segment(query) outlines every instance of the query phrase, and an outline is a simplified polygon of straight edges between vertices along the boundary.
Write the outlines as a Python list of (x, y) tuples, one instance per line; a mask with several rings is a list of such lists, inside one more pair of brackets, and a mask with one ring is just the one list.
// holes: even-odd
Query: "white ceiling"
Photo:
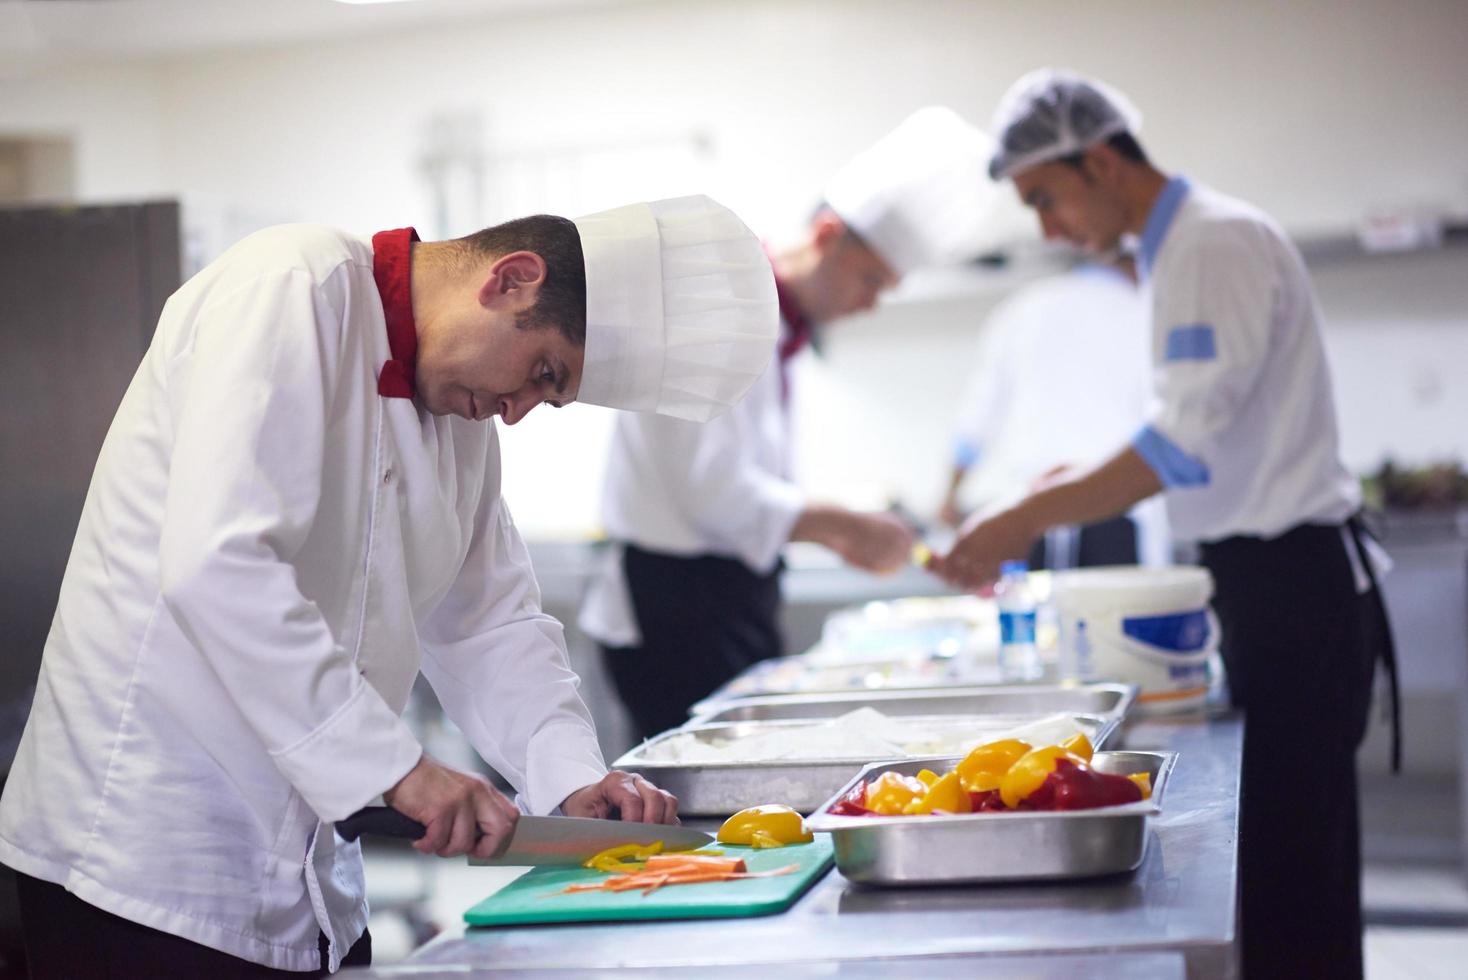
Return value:
[(488, 19), (511, 14), (525, 16), (628, 3), (633, 0), (409, 0), (405, 2), (347, 4), (329, 0), (0, 0), (0, 60), (11, 70), (33, 69), (55, 64), (103, 58), (137, 58), (375, 34), (459, 21)]

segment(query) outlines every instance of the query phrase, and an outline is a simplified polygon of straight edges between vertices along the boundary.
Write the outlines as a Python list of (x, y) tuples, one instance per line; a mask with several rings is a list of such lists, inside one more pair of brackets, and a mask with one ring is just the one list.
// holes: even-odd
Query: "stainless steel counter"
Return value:
[[(1060, 884), (891, 890), (866, 888), (850, 883), (834, 870), (784, 914), (748, 919), (566, 925), (460, 930), (442, 935), (413, 954), (404, 966), (414, 972), (373, 971), (381, 976), (434, 976), (465, 972), (599, 971), (617, 968), (664, 971), (668, 975), (693, 968), (735, 972), (757, 966), (771, 975), (862, 975), (869, 959), (920, 961), (943, 976), (971, 973), (976, 958), (995, 968), (1019, 956), (1035, 976), (1067, 975), (1114, 976), (1118, 965), (1144, 976), (1233, 977), (1237, 972), (1235, 949), (1238, 785), (1243, 721), (1232, 715), (1212, 720), (1148, 721), (1128, 725), (1121, 740), (1125, 748), (1173, 750), (1180, 756), (1162, 814), (1156, 819), (1143, 863), (1136, 872), (1106, 879)], [(1080, 973), (1049, 973), (1043, 963), (1080, 967)], [(910, 975), (919, 964), (895, 972)], [(1178, 956), (1186, 973), (1175, 972)]]

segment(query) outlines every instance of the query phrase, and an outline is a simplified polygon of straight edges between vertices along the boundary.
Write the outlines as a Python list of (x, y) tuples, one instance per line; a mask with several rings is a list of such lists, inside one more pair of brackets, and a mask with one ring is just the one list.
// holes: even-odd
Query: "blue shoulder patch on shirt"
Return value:
[(1217, 358), (1217, 352), (1214, 328), (1210, 324), (1200, 323), (1176, 327), (1170, 330), (1167, 335), (1164, 356), (1164, 361), (1201, 360), (1213, 360)]
[(1189, 455), (1164, 435), (1151, 426), (1145, 426), (1133, 440), (1132, 446), (1154, 472), (1166, 488), (1206, 486), (1210, 481), (1210, 473), (1206, 464), (1195, 457)]

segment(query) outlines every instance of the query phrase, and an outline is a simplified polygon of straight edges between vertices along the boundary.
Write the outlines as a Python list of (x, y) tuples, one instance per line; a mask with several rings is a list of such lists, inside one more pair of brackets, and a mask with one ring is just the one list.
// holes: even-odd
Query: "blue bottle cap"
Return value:
[(1000, 573), (1001, 577), (1013, 574), (1023, 574), (1028, 572), (1028, 565), (1026, 560), (1008, 560), (1001, 563), (1000, 568)]

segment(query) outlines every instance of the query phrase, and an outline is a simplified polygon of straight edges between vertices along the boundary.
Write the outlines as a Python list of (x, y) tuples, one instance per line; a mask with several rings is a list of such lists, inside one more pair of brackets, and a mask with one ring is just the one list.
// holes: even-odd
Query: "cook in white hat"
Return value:
[[(705, 197), (639, 204), (579, 219), (531, 216), (452, 241), (421, 243), (410, 227), (361, 238), (316, 225), (274, 227), (244, 239), (173, 294), (101, 450), (44, 654), (33, 711), (0, 804), (0, 860), (16, 870), (36, 975), (95, 976), (102, 956), (111, 975), (241, 976), (241, 960), (289, 971), (332, 970), (370, 958), (360, 846), (338, 839), (331, 826), (378, 796), (427, 827), (418, 850), (443, 856), (492, 853), (523, 811), (675, 822), (676, 800), (640, 778), (606, 769), (556, 621), (543, 613), (525, 549), (501, 497), (496, 428), (490, 416), (512, 425), (538, 404), (580, 401), (708, 419), (738, 399), (769, 362), (778, 325), (772, 272), (758, 242), (734, 215)], [(400, 716), (420, 669), (468, 741), (519, 793), (512, 802), (481, 777), (429, 759)]]
[(640, 734), (651, 735), (686, 720), (688, 707), (750, 664), (783, 652), (778, 624), (780, 551), (789, 540), (818, 541), (857, 567), (886, 573), (907, 562), (913, 538), (907, 525), (885, 512), (860, 512), (807, 499), (792, 479), (789, 359), (805, 346), (813, 331), (875, 306), (878, 296), (915, 268), (967, 259), (974, 251), (993, 190), (984, 173), (992, 146), (983, 134), (946, 107), (920, 109), (842, 168), (825, 188), (824, 201), (796, 243), (771, 253), (782, 316), (779, 356), (731, 413), (703, 427), (652, 416), (620, 416), (616, 422), (603, 500), (603, 523), (613, 543), (579, 621), (602, 645), (606, 664)]
[(1096, 80), (1049, 68), (1019, 79), (998, 107), (991, 174), (1012, 180), (1021, 198), (1035, 210), (1045, 234), (1105, 254), (1134, 238), (1150, 293), (1151, 366), (1155, 397), (1146, 423), (1105, 461), (1059, 480), (999, 513), (979, 515), (936, 567), (956, 584), (973, 588), (993, 579), (1002, 560), (1022, 556), (1048, 526), (1102, 520), (1160, 492), (1176, 538), (1196, 542), (1212, 576), (1231, 696), (1247, 712), (1241, 788), (1240, 860), (1243, 972), (1249, 976), (1361, 976), (1362, 964), (1355, 752), (1365, 732), (1375, 665), (1381, 657), (1394, 677), (1390, 631), (1375, 574), (1374, 549), (1359, 520), (1360, 487), (1341, 459), (1335, 409), (1314, 291), (1302, 256), (1274, 221), (1251, 205), (1155, 167), (1136, 137), (1140, 117), (1123, 97)]

